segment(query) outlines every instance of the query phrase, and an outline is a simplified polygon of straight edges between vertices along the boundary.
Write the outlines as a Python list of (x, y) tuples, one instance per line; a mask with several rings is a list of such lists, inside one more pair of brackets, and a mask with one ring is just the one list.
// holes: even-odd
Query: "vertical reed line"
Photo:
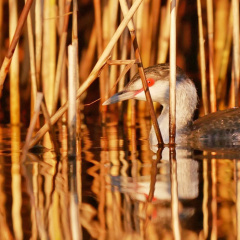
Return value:
[(180, 240), (181, 238), (180, 228), (179, 215), (179, 211), (178, 204), (179, 206), (178, 199), (178, 191), (177, 172), (176, 152), (176, 151), (175, 147), (170, 147), (169, 151), (170, 167), (171, 187), (171, 203), (172, 223), (172, 227), (174, 238), (176, 240)]
[(151, 52), (150, 61), (150, 65), (152, 65), (156, 63), (157, 57), (157, 36), (158, 30), (160, 23), (159, 19), (160, 19), (161, 1), (162, 0), (153, 0), (152, 3), (152, 38)]
[(57, 105), (59, 97), (59, 90), (61, 77), (62, 71), (63, 62), (65, 54), (66, 45), (67, 39), (67, 32), (69, 19), (69, 15), (68, 13), (70, 12), (71, 4), (72, 0), (67, 0), (65, 3), (65, 13), (63, 27), (60, 39), (60, 46), (59, 53), (57, 61), (57, 66), (55, 78), (54, 89), (53, 108), (53, 112), (55, 112), (57, 108)]
[[(3, 37), (3, 33), (2, 29), (4, 28), (2, 28), (3, 24), (3, 0), (0, 0), (0, 47), (2, 50)], [(0, 51), (0, 62), (2, 62), (2, 51)]]
[[(110, 27), (109, 31), (109, 35), (111, 38), (116, 30), (118, 15), (118, 8), (119, 4), (118, 1), (110, 1), (109, 4), (109, 10), (108, 8), (109, 13), (110, 23), (109, 21)], [(118, 66), (114, 65), (112, 65), (110, 69), (109, 78), (109, 89), (113, 90), (114, 93), (116, 93), (116, 87), (114, 87), (114, 84), (117, 77), (117, 74)], [(118, 42), (113, 49), (112, 55), (112, 59), (118, 59)], [(119, 47), (122, 49), (123, 46)]]
[(239, 73), (240, 75), (239, 68), (239, 63), (240, 65), (239, 58), (239, 17), (239, 0), (232, 0), (233, 21), (234, 22), (233, 27), (233, 73), (235, 92), (235, 106), (236, 108), (239, 104)]
[[(123, 32), (122, 36), (121, 49), (120, 58), (123, 60), (127, 59), (128, 49), (128, 31), (126, 28)], [(125, 78), (123, 77), (124, 78), (120, 79), (118, 86), (118, 91), (121, 91), (124, 87)], [(120, 72), (124, 72), (123, 71), (125, 67), (126, 66), (122, 65), (120, 67)]]
[(150, 61), (151, 47), (152, 28), (152, 17), (150, 14), (150, 2), (152, 2), (148, 0), (142, 2), (144, 11), (143, 13), (144, 19), (142, 22), (141, 28), (142, 28), (141, 34), (142, 42), (141, 55), (142, 61), (144, 66), (149, 66)]
[(43, 20), (43, 36), (42, 69), (42, 77), (43, 91), (48, 111), (51, 116), (53, 112), (54, 87), (55, 76), (56, 66), (56, 23), (55, 0), (44, 0)]
[(232, 7), (230, 7), (230, 11), (228, 19), (228, 24), (226, 36), (222, 54), (222, 56), (220, 64), (218, 78), (218, 83), (216, 91), (217, 95), (217, 100), (219, 100), (219, 108), (222, 109), (226, 107), (226, 103), (227, 85), (227, 76), (226, 78), (228, 66), (230, 58), (230, 54), (232, 45), (232, 30), (233, 24), (232, 11)]
[(203, 221), (203, 235), (204, 239), (206, 239), (208, 238), (209, 230), (209, 222), (208, 224), (209, 216), (208, 207), (209, 193), (209, 189), (208, 172), (209, 172), (208, 167), (208, 160), (209, 159), (205, 158), (203, 160), (203, 199), (202, 203)]
[(209, 56), (209, 71), (210, 89), (210, 98), (211, 112), (215, 112), (217, 110), (216, 103), (216, 94), (215, 85), (214, 66), (214, 50), (213, 39), (214, 35), (213, 24), (213, 2), (212, 0), (208, 0), (207, 3), (207, 16), (208, 34), (208, 38)]
[[(19, 78), (19, 50), (18, 45), (15, 50), (15, 54), (12, 58), (12, 63), (10, 67), (10, 118), (11, 124), (19, 124), (20, 122), (20, 99)], [(18, 17), (17, 10), (17, 1), (15, 0), (9, 0), (9, 37), (11, 42), (13, 38), (17, 26)]]
[(23, 219), (21, 212), (23, 199), (21, 190), (22, 188), (22, 178), (20, 164), (20, 144), (21, 140), (20, 133), (20, 126), (11, 126), (11, 180), (11, 188), (12, 202), (11, 215), (12, 227), (15, 239), (23, 239), (23, 230), (22, 225)]
[(211, 177), (212, 181), (211, 190), (211, 198), (212, 196), (211, 204), (212, 222), (212, 228), (211, 235), (211, 239), (217, 239), (218, 234), (217, 224), (217, 208), (218, 210), (217, 201), (217, 165), (217, 160), (216, 158), (212, 158), (211, 163)]
[[(162, 18), (163, 21), (161, 21), (160, 28), (160, 32), (158, 42), (158, 56), (157, 61), (158, 63), (162, 63), (166, 62), (168, 51), (169, 43), (170, 27), (169, 29), (170, 23), (170, 8), (171, 0), (168, 0), (166, 6), (165, 14), (165, 18), (164, 19)], [(163, 14), (163, 9), (162, 12)], [(162, 13), (161, 15), (163, 15)]]
[(88, 76), (91, 70), (91, 68), (93, 64), (93, 60), (95, 55), (95, 51), (97, 43), (96, 27), (95, 23), (94, 25), (91, 32), (90, 38), (88, 44), (87, 51), (86, 49), (83, 53), (82, 51), (82, 56), (80, 60), (79, 73), (80, 82), (86, 79)]
[[(9, 67), (11, 63), (12, 59), (14, 53), (18, 42), (21, 35), (22, 30), (25, 22), (27, 18), (28, 13), (32, 4), (33, 0), (27, 0), (27, 1), (22, 11), (15, 30), (14, 35), (12, 38), (11, 43), (5, 57), (0, 70), (0, 97), (1, 97), (3, 85), (7, 74), (9, 70)], [(9, 7), (9, 12), (10, 11), (11, 7)], [(13, 30), (14, 29), (10, 30), (13, 31)], [(14, 12), (14, 7), (13, 10)]]
[[(226, 36), (228, 32), (228, 24), (231, 6), (231, 4), (229, 0), (225, 0), (221, 1), (215, 1), (214, 22), (214, 72), (215, 78), (218, 82), (216, 85), (216, 90), (219, 84), (219, 74), (219, 73), (221, 69), (221, 63)], [(218, 103), (218, 96), (216, 93), (217, 101), (217, 105)]]
[(76, 60), (77, 56), (76, 47), (75, 45), (69, 45), (68, 48), (68, 58), (69, 62), (68, 75), (68, 100), (69, 104), (68, 115), (68, 155), (71, 156), (75, 156), (76, 154), (76, 87), (77, 69)]
[(202, 15), (201, 4), (201, 0), (197, 0), (197, 4), (198, 20), (199, 41), (200, 56), (200, 60), (201, 78), (202, 96), (204, 112), (205, 115), (209, 113), (208, 104), (207, 92), (206, 75), (206, 71), (205, 54), (204, 43), (205, 41), (203, 36), (203, 32)]
[[(131, 37), (133, 44), (134, 51), (136, 60), (137, 63), (138, 61), (138, 66), (139, 74), (141, 78), (146, 98), (148, 104), (151, 117), (156, 135), (158, 142), (159, 146), (163, 144), (163, 142), (159, 126), (157, 120), (153, 105), (152, 99), (150, 94), (145, 75), (143, 68), (143, 67), (139, 50), (134, 27), (132, 20), (130, 20), (128, 24), (129, 32), (130, 30)], [(119, 0), (122, 11), (124, 16), (127, 14), (128, 8), (127, 3), (126, 5), (126, 0)]]
[[(100, 57), (103, 51), (103, 34), (102, 25), (101, 12), (100, 0), (94, 0), (94, 6), (95, 22), (96, 26), (97, 42), (97, 47), (98, 57)], [(105, 79), (102, 77), (100, 77), (100, 91), (101, 103), (104, 99), (105, 93)]]
[[(37, 92), (38, 88), (37, 87), (36, 68), (35, 63), (34, 42), (32, 26), (32, 21), (30, 11), (27, 18), (28, 42), (29, 46), (30, 67), (31, 87), (31, 116), (33, 116), (34, 111), (35, 107)], [(25, 1), (26, 3), (26, 0)]]
[(41, 66), (42, 50), (42, 34), (43, 28), (42, 5), (42, 1), (40, 0), (36, 0), (35, 3), (35, 42), (36, 66), (36, 73), (37, 83), (37, 87), (40, 91), (41, 88), (40, 79)]
[(170, 10), (171, 8), (170, 19), (171, 19), (170, 24), (170, 79), (169, 83), (170, 87), (170, 93), (169, 122), (169, 143), (171, 144), (175, 144), (176, 126), (176, 0), (172, 0)]

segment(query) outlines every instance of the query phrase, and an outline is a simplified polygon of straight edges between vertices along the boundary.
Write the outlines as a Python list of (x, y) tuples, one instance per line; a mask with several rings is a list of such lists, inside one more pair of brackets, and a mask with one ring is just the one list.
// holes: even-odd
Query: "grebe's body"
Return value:
[[(190, 139), (211, 139), (216, 137), (220, 137), (229, 141), (233, 141), (240, 140), (240, 112), (239, 108), (222, 111), (208, 115), (193, 122), (193, 115), (197, 105), (198, 98), (196, 88), (194, 84), (178, 66), (176, 69), (176, 143), (180, 144)], [(151, 95), (153, 101), (158, 102), (163, 106), (162, 112), (158, 118), (159, 125), (162, 135), (164, 143), (169, 143), (169, 64), (157, 64), (159, 65), (152, 66), (145, 69), (145, 73)], [(146, 100), (141, 80), (137, 73), (121, 92), (114, 95), (102, 104), (106, 105), (129, 99)], [(152, 126), (149, 138), (151, 145), (157, 144), (157, 140), (155, 132)]]

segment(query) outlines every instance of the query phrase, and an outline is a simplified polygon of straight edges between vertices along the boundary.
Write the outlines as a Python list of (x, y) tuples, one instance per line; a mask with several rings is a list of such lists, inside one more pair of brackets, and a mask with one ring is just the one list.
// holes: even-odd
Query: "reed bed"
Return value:
[[(170, 32), (174, 30), (174, 26), (170, 26), (170, 14), (172, 10), (171, 1), (163, 1), (157, 0), (153, 1), (137, 0), (132, 3), (128, 2), (129, 13), (126, 9), (123, 14), (118, 2), (105, 1), (101, 2), (96, 0), (91, 6), (90, 1), (45, 1), (43, 5), (37, 0), (31, 16), (29, 12), (33, 1), (28, 0), (22, 10), (17, 13), (20, 17), (17, 26), (13, 26), (9, 21), (8, 25), (11, 32), (9, 49), (1, 50), (1, 64), (0, 79), (2, 91), (1, 98), (4, 103), (8, 90), (11, 94), (10, 109), (11, 123), (18, 124), (22, 121), (21, 115), (27, 108), (22, 103), (22, 99), (32, 104), (32, 111), (28, 113), (27, 124), (33, 116), (37, 91), (43, 91), (46, 106), (51, 118), (50, 122), (53, 126), (61, 118), (68, 107), (67, 98), (67, 71), (69, 60), (66, 54), (66, 48), (70, 41), (70, 35), (76, 47), (77, 57), (77, 99), (82, 95), (79, 109), (83, 109), (84, 98), (89, 101), (91, 94), (88, 89), (95, 79), (99, 78), (98, 90), (101, 103), (112, 94), (122, 89), (129, 76), (128, 71), (134, 61), (138, 66), (141, 61), (144, 68), (153, 64), (170, 61), (171, 66), (178, 65), (184, 69), (195, 80), (201, 82), (202, 88), (202, 100), (199, 107), (200, 116), (209, 112), (209, 108), (213, 111), (224, 108), (231, 103), (232, 96), (229, 85), (232, 85), (235, 105), (238, 106), (239, 70), (239, 2), (235, 0), (224, 0), (225, 12), (221, 11), (224, 6), (216, 1), (210, 1), (206, 4), (199, 0), (191, 4), (191, 9), (195, 10), (194, 16), (198, 16), (198, 25), (188, 20), (185, 28), (183, 23), (187, 18), (190, 8), (181, 1), (176, 1), (176, 36), (171, 39), (176, 38), (176, 48), (170, 47)], [(21, 67), (19, 71), (15, 66), (15, 74), (8, 89), (5, 82), (8, 72), (13, 56), (17, 56), (15, 65), (21, 66), (26, 62), (27, 54), (23, 57), (17, 55), (16, 47), (19, 42), (24, 25), (28, 16), (27, 26), (29, 47), (30, 69), (27, 84), (32, 93), (22, 97), (27, 92), (22, 90)], [(83, 32), (79, 26), (79, 22), (85, 22), (78, 13), (85, 6), (89, 15), (94, 16), (94, 20), (88, 22)], [(35, 136), (31, 142), (30, 146), (36, 144), (49, 129), (46, 123)], [(2, 46), (9, 38), (1, 27), (0, 42)], [(227, 19), (224, 29), (219, 30), (217, 19)], [(99, 104), (99, 108), (102, 115), (103, 122), (106, 122), (106, 108)], [(3, 4), (1, 0), (0, 23), (6, 18), (3, 11)], [(5, 120), (9, 110), (4, 106), (0, 106), (3, 110)], [(154, 111), (150, 107), (152, 120), (156, 123)], [(133, 19), (133, 24), (129, 25), (130, 35), (126, 29), (126, 25)], [(199, 30), (199, 35), (191, 31), (198, 26)], [(142, 109), (143, 103), (135, 105), (137, 109)], [(10, 13), (14, 12), (13, 5), (9, 4)], [(172, 53), (176, 54), (176, 60), (171, 60)], [(135, 52), (135, 56), (131, 57), (132, 48)], [(194, 61), (187, 59), (188, 54), (191, 59), (195, 57)], [(121, 82), (117, 85), (114, 83), (117, 79)], [(199, 51), (195, 49), (199, 41)], [(171, 79), (175, 79), (173, 70)], [(16, 31), (12, 41), (11, 39), (14, 31)], [(23, 44), (19, 44), (21, 52)], [(141, 66), (138, 70), (143, 73)], [(221, 47), (218, 46), (221, 39)], [(157, 123), (155, 128), (157, 132)]]

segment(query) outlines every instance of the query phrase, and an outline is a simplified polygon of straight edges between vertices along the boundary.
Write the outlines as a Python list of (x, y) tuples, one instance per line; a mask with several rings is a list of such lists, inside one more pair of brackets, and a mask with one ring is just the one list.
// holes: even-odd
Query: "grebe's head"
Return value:
[[(151, 94), (152, 100), (159, 103), (164, 106), (169, 104), (169, 77), (170, 73), (169, 64), (158, 64), (144, 69), (144, 70), (148, 84), (149, 90)], [(107, 105), (118, 102), (130, 99), (146, 100), (145, 94), (143, 88), (142, 82), (138, 72), (125, 87), (122, 91), (117, 93), (104, 102), (103, 105)], [(183, 71), (183, 70), (176, 66), (176, 72), (177, 84), (182, 82), (186, 80), (189, 80)]]

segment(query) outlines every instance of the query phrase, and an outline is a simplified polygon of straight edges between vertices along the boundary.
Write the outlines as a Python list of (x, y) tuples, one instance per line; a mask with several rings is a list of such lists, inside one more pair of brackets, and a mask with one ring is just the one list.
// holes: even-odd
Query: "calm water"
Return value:
[(33, 152), (29, 153), (25, 162), (20, 164), (21, 149), (24, 143), (26, 131), (18, 127), (0, 126), (0, 239), (118, 239), (181, 239), (240, 239), (240, 205), (239, 192), (240, 188), (239, 177), (240, 164), (237, 151), (223, 154), (219, 150), (215, 152), (203, 152), (185, 148), (170, 149), (166, 148), (161, 152), (154, 153), (150, 148), (147, 140), (150, 127), (149, 120), (143, 118), (138, 121), (135, 127), (121, 126), (111, 118), (108, 124), (104, 126), (87, 119), (82, 125), (81, 136), (77, 144), (79, 153), (73, 161), (67, 158), (66, 126), (62, 126), (58, 133), (61, 154), (57, 157), (50, 149), (47, 137), (42, 143), (46, 148), (38, 148)]

